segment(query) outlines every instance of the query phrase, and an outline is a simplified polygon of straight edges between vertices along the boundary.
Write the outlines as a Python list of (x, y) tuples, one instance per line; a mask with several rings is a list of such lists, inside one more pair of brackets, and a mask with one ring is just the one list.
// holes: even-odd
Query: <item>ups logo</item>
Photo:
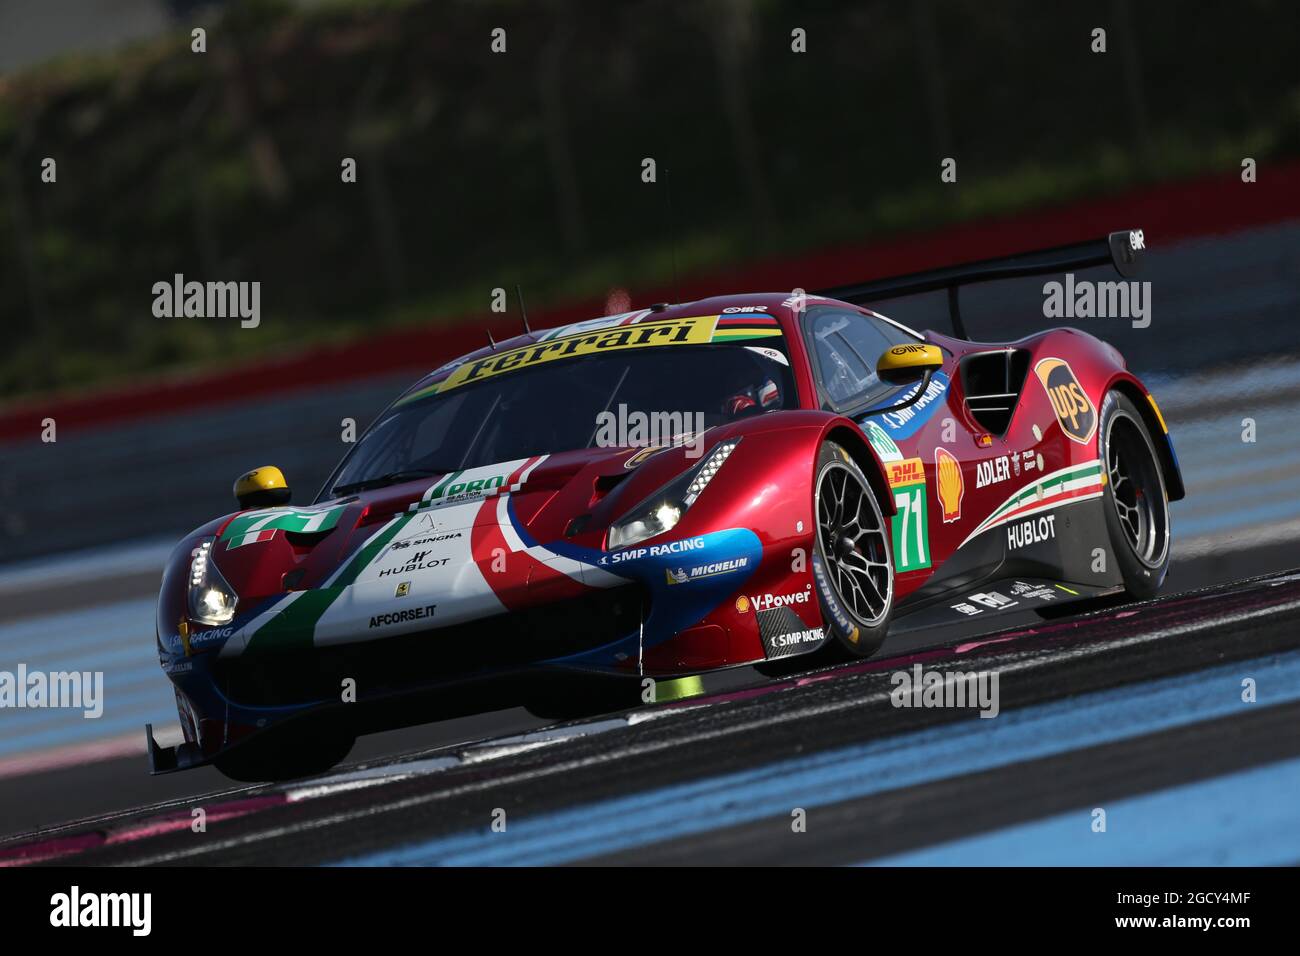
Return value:
[(1054, 358), (1046, 358), (1036, 364), (1035, 371), (1049, 397), (1057, 419), (1066, 435), (1075, 442), (1087, 444), (1095, 433), (1097, 425), (1097, 412), (1066, 361)]

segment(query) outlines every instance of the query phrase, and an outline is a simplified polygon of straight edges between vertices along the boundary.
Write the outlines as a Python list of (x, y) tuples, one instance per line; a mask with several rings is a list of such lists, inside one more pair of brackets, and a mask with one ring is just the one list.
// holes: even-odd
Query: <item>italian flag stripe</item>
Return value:
[(507, 477), (503, 487), (493, 490), (497, 493), (505, 493), (518, 490), (526, 473), (530, 472), (532, 468), (546, 456), (534, 456), (527, 459)]
[(995, 518), (1017, 507), (1030, 498), (1046, 497), (1057, 493), (1062, 489), (1073, 485), (1100, 483), (1101, 467), (1099, 461), (1078, 466), (1073, 466), (1054, 473), (1030, 485), (1023, 488), (992, 512), (990, 518)]
[(232, 548), (254, 543), (262, 542), (271, 540), (276, 533), (276, 529), (268, 529), (266, 530), (253, 531), (243, 535), (237, 540), (233, 540), (229, 543), (228, 548)]
[[(447, 474), (443, 479), (426, 490), (422, 496), (421, 505), (429, 503), (436, 497), (440, 495), (441, 491), (461, 475), (464, 471), (456, 471)], [(415, 510), (417, 506), (413, 505), (411, 510)]]
[(1102, 467), (1098, 460), (1060, 469), (1018, 490), (999, 506), (962, 542), (963, 546), (979, 534), (1019, 517), (1056, 507), (1064, 504), (1096, 497), (1102, 493), (1103, 483)]
[(1019, 517), (1033, 512), (1047, 506), (1054, 507), (1067, 501), (1094, 497), (1097, 491), (1092, 488), (1077, 488), (1060, 492), (1040, 501), (1036, 499), (1026, 502), (1016, 509), (1003, 515), (998, 519), (997, 523), (1002, 524)]
[(359, 575), (389, 543), (406, 524), (412, 519), (413, 515), (405, 514), (397, 517), (391, 524), (374, 535), (348, 564), (342, 574), (332, 583), (341, 587), (351, 585)]
[(412, 515), (400, 515), (373, 535), (324, 587), (302, 592), (298, 598), (273, 617), (248, 639), (247, 651), (303, 649), (313, 646), (315, 629), (320, 619), (342, 593), (392, 540), (411, 519)]

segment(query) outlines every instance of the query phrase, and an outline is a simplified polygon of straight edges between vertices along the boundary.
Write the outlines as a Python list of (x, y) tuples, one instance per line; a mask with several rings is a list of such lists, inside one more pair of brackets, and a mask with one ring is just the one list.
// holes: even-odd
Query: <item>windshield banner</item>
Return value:
[(562, 336), (465, 362), (454, 367), (444, 380), (413, 392), (398, 402), (404, 404), (435, 393), (440, 393), (511, 371), (533, 367), (555, 360), (617, 350), (677, 345), (693, 345), (761, 339), (781, 335), (776, 320), (768, 315), (712, 315), (668, 319), (620, 325)]
[(692, 344), (706, 344), (711, 341), (717, 316), (683, 318), (608, 329), (533, 344), (466, 363), (454, 370), (442, 384), (438, 391), (444, 392), (462, 385), (514, 370), (531, 367), (555, 360), (607, 351), (663, 345)]

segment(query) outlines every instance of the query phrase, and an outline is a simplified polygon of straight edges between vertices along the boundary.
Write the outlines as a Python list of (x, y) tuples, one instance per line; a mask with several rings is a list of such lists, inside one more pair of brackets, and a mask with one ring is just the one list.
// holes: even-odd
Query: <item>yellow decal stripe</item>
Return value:
[(533, 344), (466, 363), (456, 368), (437, 389), (441, 392), (507, 372), (535, 366), (556, 360), (607, 351), (668, 345), (708, 344), (711, 340), (718, 316), (709, 315), (614, 327)]
[(1166, 423), (1153, 395), (1148, 392), (1147, 398), (1151, 406), (1155, 413), (1163, 433), (1168, 434), (1168, 429)]

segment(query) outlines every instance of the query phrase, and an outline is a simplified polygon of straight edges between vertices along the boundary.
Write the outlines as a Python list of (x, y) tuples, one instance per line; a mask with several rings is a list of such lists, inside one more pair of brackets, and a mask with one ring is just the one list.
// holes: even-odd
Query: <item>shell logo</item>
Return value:
[(750, 601), (747, 596), (741, 595), (735, 599), (735, 608), (738, 613), (745, 613), (749, 611), (750, 607)]
[(943, 448), (937, 448), (935, 454), (937, 496), (942, 508), (942, 516), (945, 523), (956, 521), (961, 518), (961, 502), (964, 495), (964, 482), (960, 465), (952, 454)]

